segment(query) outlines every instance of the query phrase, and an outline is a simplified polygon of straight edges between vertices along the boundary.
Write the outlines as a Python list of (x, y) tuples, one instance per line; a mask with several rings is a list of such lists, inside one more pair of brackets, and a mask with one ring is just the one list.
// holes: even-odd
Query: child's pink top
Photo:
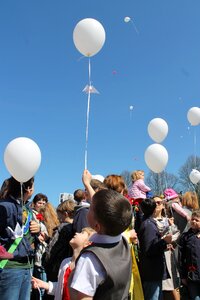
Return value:
[(140, 198), (145, 199), (146, 197), (146, 192), (148, 192), (152, 189), (146, 185), (145, 184), (143, 179), (139, 179), (135, 181), (129, 189), (128, 191), (128, 195), (132, 198), (136, 199)]

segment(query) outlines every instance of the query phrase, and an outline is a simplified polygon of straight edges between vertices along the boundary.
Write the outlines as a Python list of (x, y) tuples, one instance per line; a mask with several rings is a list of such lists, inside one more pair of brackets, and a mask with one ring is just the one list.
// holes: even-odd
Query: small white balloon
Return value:
[(124, 18), (124, 22), (128, 23), (131, 19), (131, 18), (127, 16), (127, 17)]
[(7, 146), (4, 152), (4, 161), (8, 171), (17, 181), (21, 182), (25, 182), (32, 178), (35, 174), (39, 167), (41, 162), (41, 152), (37, 144), (32, 140), (28, 138), (24, 137), (20, 137), (11, 141)]
[(129, 110), (133, 110), (133, 106), (128, 107), (131, 109)]
[(198, 170), (194, 169), (193, 169), (190, 174), (189, 176), (190, 180), (193, 184), (197, 184), (200, 180), (200, 172)]
[(168, 133), (168, 125), (165, 120), (164, 120), (160, 118), (155, 118), (151, 120), (148, 125), (148, 133), (149, 135), (155, 142), (160, 143), (165, 139)]
[(78, 22), (78, 23), (75, 27), (73, 33), (73, 39), (75, 46), (79, 52), (85, 56), (90, 57), (96, 54), (100, 51), (104, 44), (105, 40), (105, 32), (104, 28), (100, 22), (94, 19), (90, 18), (86, 18)]
[(165, 168), (168, 162), (168, 153), (165, 147), (159, 144), (156, 144), (156, 143), (149, 146), (148, 147), (145, 152), (145, 161), (150, 170), (151, 170), (156, 173), (161, 173)]
[(97, 175), (92, 175), (92, 179), (95, 179), (100, 181), (101, 182), (105, 181), (104, 180), (104, 177), (102, 175), (96, 174)]
[(187, 113), (187, 118), (191, 125), (194, 126), (199, 125), (200, 123), (200, 108), (198, 107), (193, 107), (189, 109)]

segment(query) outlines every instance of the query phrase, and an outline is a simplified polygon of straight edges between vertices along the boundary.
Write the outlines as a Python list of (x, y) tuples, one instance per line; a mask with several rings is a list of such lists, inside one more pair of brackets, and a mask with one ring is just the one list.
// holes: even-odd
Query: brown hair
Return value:
[(191, 218), (194, 217), (200, 218), (200, 209), (193, 211), (192, 214)]
[(126, 187), (123, 177), (119, 175), (111, 174), (113, 175), (109, 175), (105, 177), (104, 182), (103, 182), (108, 189), (111, 189), (117, 191), (118, 193), (122, 193)]
[(132, 219), (132, 208), (128, 200), (124, 196), (117, 192), (111, 189), (104, 189), (95, 193), (92, 199), (92, 201), (94, 216), (99, 224), (102, 225), (104, 233), (111, 236), (116, 236), (126, 230), (130, 224)]
[(34, 203), (32, 204), (36, 204), (38, 201), (42, 200), (46, 202), (47, 204), (48, 200), (48, 197), (45, 195), (41, 193), (39, 193), (35, 195), (32, 201)]
[(196, 192), (188, 191), (182, 196), (182, 205), (192, 209), (195, 210), (199, 208), (198, 198)]
[(66, 200), (64, 201), (58, 205), (57, 209), (56, 210), (57, 214), (58, 212), (63, 213), (67, 212), (69, 217), (72, 218), (73, 218), (74, 214), (74, 209), (76, 205), (75, 201), (71, 200)]
[(47, 229), (47, 230), (49, 237), (52, 237), (53, 233), (53, 229), (59, 225), (60, 223), (58, 219), (56, 211), (52, 204), (48, 202), (45, 206), (41, 211), (43, 215), (44, 219), (44, 223)]

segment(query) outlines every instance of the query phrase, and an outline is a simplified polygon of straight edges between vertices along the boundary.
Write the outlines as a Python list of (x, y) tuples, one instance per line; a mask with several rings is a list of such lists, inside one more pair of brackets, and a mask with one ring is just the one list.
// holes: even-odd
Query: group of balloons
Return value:
[(157, 142), (148, 146), (145, 152), (145, 161), (150, 170), (151, 170), (156, 173), (158, 173), (162, 172), (165, 168), (167, 164), (168, 160), (168, 153), (165, 147), (160, 144), (166, 137), (168, 133), (168, 125), (165, 120), (164, 120), (160, 118), (154, 118), (149, 122), (148, 127), (148, 133), (152, 140)]

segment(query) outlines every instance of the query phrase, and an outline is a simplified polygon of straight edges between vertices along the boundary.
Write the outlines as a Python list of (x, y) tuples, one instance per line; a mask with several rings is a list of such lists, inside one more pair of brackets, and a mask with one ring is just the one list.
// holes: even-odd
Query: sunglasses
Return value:
[(163, 204), (163, 201), (156, 201), (156, 205), (160, 205)]

